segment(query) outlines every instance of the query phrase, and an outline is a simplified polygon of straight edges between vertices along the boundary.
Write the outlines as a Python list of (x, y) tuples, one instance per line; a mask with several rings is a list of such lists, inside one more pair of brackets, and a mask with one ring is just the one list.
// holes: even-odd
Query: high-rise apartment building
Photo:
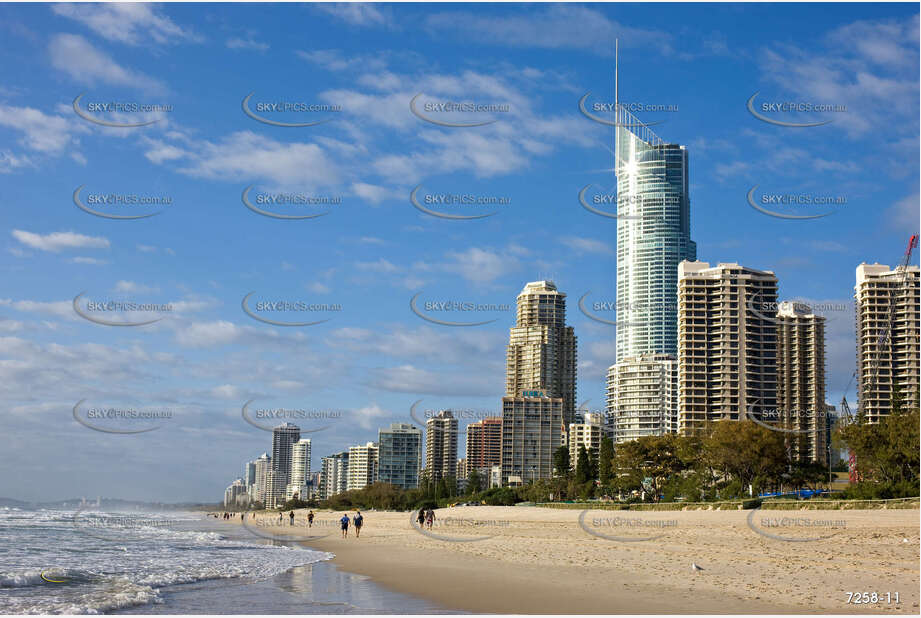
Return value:
[(245, 464), (245, 469), (243, 479), (244, 483), (248, 488), (254, 486), (256, 483), (256, 461), (250, 461)]
[(506, 397), (502, 399), (501, 466), (502, 483), (516, 485), (553, 475), (553, 454), (563, 443), (566, 426), (575, 420), (577, 340), (573, 328), (566, 325), (566, 297), (551, 280), (527, 283), (517, 298), (516, 326), (511, 328), (507, 356)]
[(245, 506), (248, 502), (248, 496), (244, 479), (237, 479), (225, 490), (224, 499), (224, 506), (230, 508), (230, 507)]
[(265, 499), (264, 503), (266, 508), (276, 508), (282, 506), (285, 500), (286, 480), (282, 473), (271, 468), (266, 472)]
[(678, 385), (679, 397), (678, 432), (685, 435), (705, 430), (710, 421), (745, 418), (749, 414), (760, 420), (776, 412), (777, 376), (777, 280), (773, 272), (756, 270), (733, 263), (721, 263), (711, 268), (707, 262), (684, 262), (678, 265)]
[(467, 425), (466, 432), (466, 472), (468, 476), (471, 470), (484, 468), (488, 470), (493, 465), (501, 464), (501, 455), (502, 443), (501, 439), (502, 417), (487, 417)]
[(378, 445), (373, 442), (369, 442), (364, 445), (352, 446), (349, 449), (348, 479), (347, 490), (363, 489), (377, 480), (378, 450)]
[(426, 419), (426, 471), (429, 481), (436, 483), (443, 478), (457, 478), (456, 464), (457, 460), (458, 438), (458, 421), (450, 410), (442, 410), (436, 416)]
[(290, 423), (284, 423), (273, 428), (273, 441), (272, 470), (276, 473), (275, 477), (277, 482), (282, 483), (282, 494), (290, 478), (293, 445), (300, 440), (300, 428)]
[(253, 462), (254, 466), (255, 481), (250, 490), (250, 497), (252, 501), (256, 501), (266, 504), (266, 492), (268, 484), (268, 474), (271, 469), (271, 459), (266, 452)]
[(663, 354), (648, 354), (624, 359), (608, 368), (606, 395), (607, 411), (614, 442), (621, 443), (642, 437), (678, 432), (678, 363), (674, 357)]
[(503, 485), (522, 485), (534, 480), (548, 478), (554, 475), (553, 457), (555, 452), (561, 445), (563, 437), (564, 408), (565, 402), (561, 397), (549, 398), (539, 391), (532, 391), (534, 396), (506, 397), (502, 399), (503, 410), (501, 438), (502, 442), (501, 475)]
[(603, 426), (599, 423), (585, 423), (571, 423), (568, 427), (568, 447), (571, 469), (575, 470), (577, 466), (580, 447), (585, 448), (591, 460), (597, 465), (600, 452), (600, 446), (603, 435)]
[[(874, 264), (862, 264), (857, 267), (855, 288), (858, 386), (858, 408), (865, 422), (875, 423), (890, 413), (893, 393), (897, 386), (905, 410), (910, 405), (917, 407), (919, 403), (919, 376), (921, 369), (919, 362), (919, 335), (921, 328), (919, 321), (919, 304), (921, 300), (921, 289), (919, 285), (919, 270), (918, 266), (899, 267), (893, 270), (886, 265)], [(884, 335), (891, 324), (891, 330), (888, 337)]]
[(459, 481), (467, 479), (467, 462), (466, 458), (459, 458), (457, 461), (457, 478)]
[(685, 260), (696, 260), (696, 244), (690, 239), (690, 215), (688, 153), (684, 146), (666, 143), (622, 106), (616, 104), (615, 153), (615, 173), (617, 181), (617, 245), (616, 294), (617, 316), (615, 361), (647, 354), (667, 354), (675, 357), (678, 351), (678, 325), (677, 314), (678, 264)]
[(286, 490), (286, 498), (289, 499), (293, 498), (295, 494), (300, 498), (306, 500), (309, 496), (309, 486), (311, 478), (311, 441), (308, 439), (301, 439), (293, 445), (292, 450), (291, 471), (290, 478)]
[(322, 465), (321, 484), (319, 490), (319, 497), (322, 499), (328, 499), (334, 495), (346, 491), (348, 487), (349, 451), (345, 451), (322, 458), (321, 465)]
[(825, 344), (825, 318), (814, 313), (809, 306), (800, 303), (780, 302), (777, 313), (777, 413), (775, 419), (768, 415), (761, 419), (767, 422), (776, 421), (779, 427), (788, 430), (784, 433), (792, 461), (826, 463)]
[(528, 282), (517, 298), (516, 326), (510, 329), (510, 338), (507, 351), (506, 397), (521, 397), (528, 392), (542, 392), (546, 397), (563, 399), (563, 416), (566, 423), (572, 422), (575, 411), (576, 381), (577, 340), (572, 327), (566, 325), (566, 294), (559, 291), (552, 281)]
[(419, 486), (419, 479), (422, 463), (422, 431), (413, 425), (406, 423), (392, 423), (389, 429), (380, 429), (378, 444), (378, 480), (405, 489), (411, 489)]

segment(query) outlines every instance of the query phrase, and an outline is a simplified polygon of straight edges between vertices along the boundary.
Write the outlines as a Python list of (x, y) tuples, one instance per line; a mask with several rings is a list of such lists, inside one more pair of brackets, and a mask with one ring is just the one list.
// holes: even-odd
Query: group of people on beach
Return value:
[[(351, 518), (345, 512), (340, 520), (340, 525), (342, 538), (347, 538), (350, 525), (354, 528), (355, 534), (355, 538), (360, 538), (360, 534), (363, 523), (363, 516), (359, 510), (356, 510), (355, 515)], [(309, 510), (306, 516), (306, 525), (311, 529), (315, 519), (315, 514), (313, 510)], [(295, 525), (295, 512), (292, 510), (287, 513), (290, 527)], [(428, 524), (430, 529), (435, 515), (430, 509), (428, 512), (429, 516)], [(279, 511), (278, 516), (278, 524), (283, 525), (285, 513)], [(232, 519), (233, 513), (224, 512), (222, 516), (224, 520)], [(256, 513), (252, 513), (251, 517), (255, 521), (257, 517)], [(245, 513), (240, 514), (241, 521), (244, 521)], [(219, 517), (216, 513), (212, 515), (216, 518)], [(424, 521), (420, 518), (420, 525)]]
[(417, 520), (419, 524), (420, 528), (424, 526), (431, 530), (435, 519), (435, 514), (432, 508), (424, 509), (426, 508), (421, 508), (417, 515)]
[[(350, 522), (354, 525), (355, 533), (355, 538), (360, 538), (360, 533), (363, 522), (363, 517), (360, 511), (356, 510), (356, 513)], [(345, 512), (340, 520), (340, 525), (342, 536), (342, 538), (347, 538), (350, 521), (348, 514)]]

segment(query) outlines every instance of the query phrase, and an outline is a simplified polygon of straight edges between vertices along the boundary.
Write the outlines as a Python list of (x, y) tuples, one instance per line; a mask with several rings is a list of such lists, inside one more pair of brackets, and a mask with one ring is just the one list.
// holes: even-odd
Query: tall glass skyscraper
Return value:
[(677, 355), (677, 265), (683, 260), (696, 260), (696, 245), (690, 238), (690, 226), (688, 186), (688, 156), (685, 146), (666, 143), (632, 114), (621, 106), (617, 106), (615, 134), (615, 168), (618, 206), (616, 296), (617, 303), (616, 360), (648, 354)]

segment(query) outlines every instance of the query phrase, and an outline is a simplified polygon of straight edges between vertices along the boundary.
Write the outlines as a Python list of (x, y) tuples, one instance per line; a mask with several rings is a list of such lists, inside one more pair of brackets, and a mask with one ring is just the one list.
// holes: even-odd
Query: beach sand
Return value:
[[(306, 510), (296, 511), (296, 527), (276, 526), (277, 514), (256, 517), (256, 528), (265, 533), (323, 536), (305, 541), (306, 546), (336, 554), (335, 562), (348, 571), (365, 575), (386, 587), (460, 610), (487, 613), (563, 614), (582, 613), (919, 613), (919, 513), (918, 509), (809, 511), (590, 511), (580, 520), (580, 511), (534, 507), (475, 507), (440, 508), (430, 536), (413, 527), (409, 513), (367, 511), (360, 539), (339, 537), (338, 512), (317, 511), (316, 525), (308, 534), (303, 526)], [(878, 593), (878, 603), (848, 604), (848, 593)], [(759, 534), (748, 525), (750, 514), (754, 527), (778, 539)]]

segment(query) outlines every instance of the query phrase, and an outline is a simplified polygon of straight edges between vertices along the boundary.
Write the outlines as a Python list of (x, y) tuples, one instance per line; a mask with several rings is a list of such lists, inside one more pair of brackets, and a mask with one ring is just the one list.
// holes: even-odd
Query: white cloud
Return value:
[(73, 309), (72, 300), (58, 301), (37, 301), (27, 300), (13, 301), (9, 299), (0, 299), (0, 305), (8, 306), (13, 309), (25, 313), (34, 313), (48, 315), (61, 318), (75, 319), (76, 315)]
[(158, 292), (160, 288), (152, 287), (126, 280), (119, 280), (116, 284), (115, 291), (120, 292), (140, 294), (154, 292)]
[(612, 20), (596, 9), (573, 5), (546, 5), (523, 14), (488, 14), (456, 11), (432, 14), (425, 19), (426, 29), (434, 36), (441, 37), (443, 32), (466, 41), (481, 41), (491, 45), (502, 44), (512, 47), (555, 49), (581, 49), (605, 56), (612, 56), (614, 52), (614, 39), (619, 37), (622, 45), (651, 48), (664, 53), (670, 53), (673, 36), (669, 32), (629, 27)]
[(885, 211), (886, 218), (889, 225), (893, 228), (901, 230), (912, 230), (917, 231), (919, 228), (919, 219), (921, 219), (921, 195), (914, 193), (914, 194), (903, 197)]
[(87, 131), (69, 119), (55, 115), (48, 115), (34, 108), (24, 107), (16, 107), (0, 105), (0, 125), (20, 131), (24, 135), (19, 143), (33, 151), (45, 153), (58, 153), (67, 147), (73, 145), (74, 133)]
[(185, 41), (201, 41), (199, 37), (189, 30), (178, 25), (157, 9), (156, 5), (140, 3), (114, 3), (58, 4), (52, 6), (52, 10), (58, 15), (80, 22), (105, 39), (130, 45), (138, 45), (149, 40), (160, 45)]
[(0, 319), (0, 332), (9, 333), (19, 332), (25, 329), (24, 323), (19, 321), (6, 319)]
[(52, 66), (70, 75), (74, 80), (84, 84), (94, 85), (98, 83), (131, 87), (153, 92), (162, 92), (166, 90), (165, 84), (142, 73), (122, 67), (110, 57), (97, 49), (81, 36), (69, 34), (57, 34), (51, 40), (48, 47)]
[(302, 59), (329, 71), (336, 72), (354, 69), (360, 69), (364, 71), (382, 71), (386, 66), (386, 62), (380, 55), (368, 56), (351, 54), (347, 55), (336, 49), (318, 49), (309, 51), (298, 50), (294, 53)]
[[(222, 180), (230, 178), (263, 179), (280, 185), (302, 187), (309, 190), (316, 190), (338, 186), (343, 173), (320, 145), (296, 142), (280, 142), (251, 131), (240, 131), (225, 137), (217, 142), (206, 141), (194, 142), (184, 151), (173, 150), (171, 159), (182, 160), (181, 172), (190, 176)], [(154, 162), (160, 162), (166, 145), (160, 140), (150, 140), (147, 156)]]
[(798, 47), (792, 44), (782, 44), (762, 51), (760, 62), (764, 79), (773, 85), (776, 99), (791, 97), (795, 100), (846, 106), (848, 111), (821, 115), (821, 119), (834, 119), (828, 128), (841, 130), (852, 138), (873, 130), (886, 131), (893, 126), (903, 126), (909, 133), (912, 128), (917, 139), (918, 116), (917, 109), (918, 77), (917, 67), (919, 18), (917, 14), (903, 20), (856, 21), (837, 28), (808, 47)]
[(90, 257), (78, 256), (70, 259), (69, 261), (76, 264), (99, 265), (104, 265), (108, 263), (108, 261)]
[(393, 23), (388, 11), (380, 5), (369, 3), (350, 2), (348, 3), (324, 3), (313, 5), (319, 10), (352, 25), (361, 26), (387, 26)]
[(232, 400), (237, 400), (241, 399), (245, 391), (237, 386), (226, 384), (212, 388), (210, 391), (211, 396), (219, 399)]
[(378, 429), (380, 425), (379, 419), (393, 417), (393, 413), (385, 410), (375, 403), (371, 405), (362, 407), (356, 410), (350, 415), (360, 427), (366, 430)]
[(232, 343), (240, 338), (243, 333), (243, 329), (228, 321), (220, 320), (211, 322), (198, 322), (180, 327), (175, 334), (177, 342), (181, 345), (194, 348), (199, 348)]
[(18, 169), (26, 167), (30, 167), (34, 165), (32, 161), (28, 156), (15, 154), (10, 151), (0, 151), (0, 173), (10, 173)]
[(496, 395), (494, 376), (474, 376), (468, 371), (432, 371), (407, 364), (396, 367), (371, 369), (370, 374), (372, 386), (386, 391), (418, 394), (478, 396)]
[(520, 263), (516, 257), (509, 255), (504, 255), (489, 249), (471, 247), (470, 249), (460, 252), (448, 252), (449, 261), (441, 265), (442, 270), (455, 273), (476, 284), (488, 284), (503, 276), (520, 269)]
[(598, 240), (571, 236), (568, 236), (561, 239), (562, 243), (571, 249), (580, 253), (614, 254), (614, 251), (610, 243), (603, 242)]
[(269, 49), (269, 44), (258, 41), (250, 37), (245, 39), (237, 37), (226, 40), (226, 46), (230, 49), (236, 49), (251, 50), (263, 52)]
[(392, 273), (399, 272), (401, 269), (391, 262), (383, 258), (379, 258), (378, 260), (371, 262), (357, 262), (355, 267), (360, 270), (381, 273)]
[(108, 248), (110, 244), (107, 238), (101, 237), (92, 237), (70, 231), (66, 232), (56, 232), (45, 235), (38, 234), (17, 229), (12, 231), (12, 236), (21, 243), (35, 249), (44, 251), (57, 252), (64, 249), (85, 248)]
[(374, 204), (377, 204), (386, 199), (397, 197), (396, 193), (391, 189), (382, 186), (359, 182), (360, 183), (353, 183), (351, 187), (352, 191), (356, 196)]

